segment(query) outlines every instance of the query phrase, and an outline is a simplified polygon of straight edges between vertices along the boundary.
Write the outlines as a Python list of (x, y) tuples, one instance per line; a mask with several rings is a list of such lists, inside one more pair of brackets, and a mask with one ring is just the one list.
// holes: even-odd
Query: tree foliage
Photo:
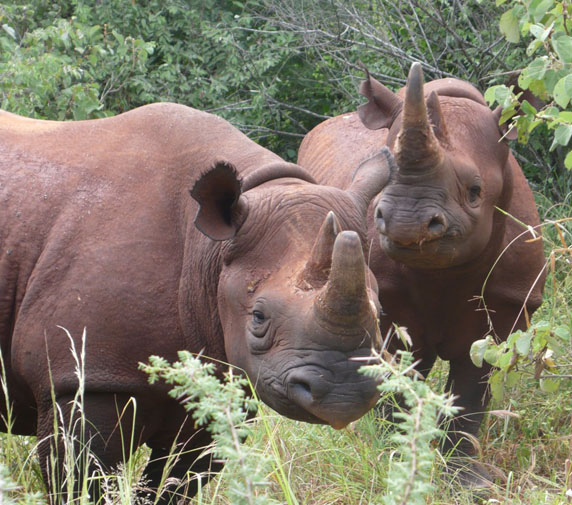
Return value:
[[(145, 2), (111, 0), (95, 4), (81, 0), (49, 2), (42, 0), (30, 0), (22, 4), (0, 6), (0, 98), (2, 108), (23, 115), (51, 119), (82, 119), (114, 114), (154, 101), (173, 101), (216, 113), (230, 120), (247, 133), (293, 159), (299, 140), (317, 121), (325, 119), (330, 111), (330, 100), (324, 99), (330, 88), (317, 88), (314, 66), (301, 57), (294, 34), (276, 29), (260, 16), (266, 8), (257, 1), (152, 0)], [(312, 81), (314, 86), (305, 86), (306, 81)]]
[[(560, 173), (559, 177), (563, 183), (559, 196), (563, 196), (569, 190), (572, 179), (562, 168), (572, 169), (572, 150), (567, 148), (572, 135), (572, 38), (570, 34), (572, 27), (572, 5), (565, 1), (550, 0), (497, 0), (498, 5), (506, 4), (508, 8), (500, 17), (500, 29), (508, 41), (517, 44), (523, 39), (527, 39), (525, 66), (520, 69), (517, 85), (508, 86), (504, 84), (494, 86), (487, 90), (486, 97), (490, 104), (498, 103), (504, 107), (501, 122), (511, 121), (513, 126), (518, 130), (519, 141), (524, 144), (531, 143), (531, 134), (535, 131), (541, 130), (540, 138), (549, 145), (548, 154), (556, 151), (554, 155), (547, 154), (552, 161), (553, 175)], [(546, 151), (546, 146), (540, 146), (535, 142), (535, 146)]]
[[(522, 37), (533, 37), (530, 69), (524, 71), (521, 84), (538, 93), (540, 81), (552, 82), (556, 91), (554, 106), (561, 112), (569, 112), (564, 104), (570, 87), (569, 79), (550, 81), (569, 64), (569, 35), (557, 35), (560, 25), (553, 12), (565, 2), (553, 0), (511, 0), (510, 4), (496, 6), (483, 0), (407, 0), (399, 3), (386, 0), (280, 0), (152, 0), (146, 1), (24, 0), (0, 5), (0, 107), (27, 116), (52, 119), (83, 119), (115, 114), (153, 101), (174, 101), (223, 116), (255, 140), (288, 159), (295, 159), (299, 140), (318, 123), (334, 115), (355, 109), (362, 100), (356, 91), (365, 65), (374, 76), (393, 89), (403, 86), (411, 62), (420, 61), (428, 79), (452, 76), (470, 81), (483, 91), (491, 85), (505, 85), (514, 70), (520, 70), (527, 57)], [(517, 156), (533, 185), (563, 199), (571, 180), (558, 168), (563, 160), (562, 146), (572, 131), (567, 115), (551, 115), (556, 109), (533, 110), (523, 106), (534, 136), (517, 149)], [(556, 134), (553, 153), (544, 147), (548, 134), (543, 126), (536, 127), (540, 115)], [(552, 69), (557, 59), (566, 65), (561, 70)], [(501, 88), (496, 88), (496, 101), (504, 100)], [(540, 54), (549, 46), (556, 57)]]

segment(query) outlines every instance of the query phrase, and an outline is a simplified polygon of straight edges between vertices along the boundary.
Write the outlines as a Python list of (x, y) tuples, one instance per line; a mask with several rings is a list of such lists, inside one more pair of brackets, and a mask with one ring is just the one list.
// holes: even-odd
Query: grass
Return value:
[[(390, 422), (377, 419), (372, 411), (346, 429), (336, 431), (328, 427), (295, 422), (277, 415), (263, 406), (259, 415), (252, 423), (249, 437), (243, 447), (247, 458), (264, 459), (270, 462), (265, 468), (264, 485), (253, 492), (268, 497), (268, 502), (292, 505), (363, 505), (384, 503), (390, 461), (398, 457), (400, 449), (392, 439)], [(482, 461), (497, 469), (498, 483), (492, 495), (479, 503), (524, 505), (546, 505), (569, 504), (572, 500), (572, 379), (561, 377), (559, 390), (549, 393), (543, 392), (531, 373), (508, 390), (502, 403), (491, 403), (490, 408), (498, 413), (487, 414), (483, 423), (480, 444)], [(544, 304), (534, 316), (533, 321), (541, 319), (572, 328), (572, 228), (572, 196), (557, 207), (540, 198), (539, 204), (544, 222), (543, 231), (550, 261)], [(9, 433), (0, 435), (0, 503), (37, 504), (48, 503), (36, 456), (37, 443), (34, 437), (21, 437)], [(144, 447), (136, 452), (130, 463), (108, 477), (108, 503), (133, 504), (133, 489), (143, 485), (141, 471), (150, 452)], [(435, 487), (426, 503), (467, 505), (480, 502), (475, 497), (456, 489), (441, 475), (442, 461), (437, 455), (431, 471), (431, 480)], [(192, 501), (192, 505), (237, 505), (230, 497), (237, 479), (228, 466)], [(564, 353), (555, 357), (558, 373), (563, 376), (572, 375), (572, 347), (569, 342)], [(443, 389), (447, 372), (447, 363), (439, 362), (428, 379), (435, 390)]]

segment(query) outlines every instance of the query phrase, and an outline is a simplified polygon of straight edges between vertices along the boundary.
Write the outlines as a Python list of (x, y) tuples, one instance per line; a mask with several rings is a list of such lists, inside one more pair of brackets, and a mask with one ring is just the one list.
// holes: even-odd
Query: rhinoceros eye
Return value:
[(266, 311), (260, 306), (264, 304), (257, 302), (251, 313), (251, 320), (249, 325), (249, 329), (251, 334), (258, 339), (262, 338), (266, 335), (269, 325), (270, 319)]
[(257, 302), (251, 313), (251, 319), (248, 325), (248, 332), (249, 336), (248, 340), (251, 351), (255, 353), (261, 353), (267, 351), (272, 345), (274, 332), (272, 328), (270, 315), (266, 306), (264, 310), (261, 310), (263, 303)]
[(481, 186), (478, 184), (474, 184), (469, 188), (468, 197), (469, 203), (473, 204), (477, 201), (481, 194)]
[(264, 323), (265, 319), (266, 319), (264, 313), (258, 310), (254, 310), (252, 313), (252, 320), (255, 325), (259, 325)]

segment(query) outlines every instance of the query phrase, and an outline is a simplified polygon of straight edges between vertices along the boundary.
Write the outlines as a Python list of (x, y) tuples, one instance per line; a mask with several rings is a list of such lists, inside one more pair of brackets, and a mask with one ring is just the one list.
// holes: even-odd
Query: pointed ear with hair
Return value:
[(372, 199), (385, 188), (391, 177), (397, 170), (397, 166), (393, 155), (388, 147), (384, 146), (379, 152), (362, 162), (355, 171), (350, 185), (347, 190), (357, 197), (362, 202), (364, 211), (366, 211)]
[(507, 121), (499, 125), (502, 114), (502, 106), (497, 106), (492, 113), (495, 120), (498, 126), (500, 134), (507, 140), (516, 140), (518, 137), (518, 132), (516, 126), (510, 129), (510, 123)]
[(372, 130), (384, 128), (389, 128), (402, 107), (402, 99), (378, 81), (371, 77), (367, 69), (365, 69), (366, 74), (366, 78), (360, 85), (359, 93), (368, 99), (368, 103), (358, 106), (358, 115), (361, 121), (367, 128)]
[(245, 200), (242, 196), (241, 181), (234, 166), (226, 161), (219, 161), (197, 179), (190, 191), (190, 195), (200, 204), (194, 222), (197, 229), (206, 236), (216, 241), (228, 240), (234, 237), (246, 218), (247, 212), (247, 205)]

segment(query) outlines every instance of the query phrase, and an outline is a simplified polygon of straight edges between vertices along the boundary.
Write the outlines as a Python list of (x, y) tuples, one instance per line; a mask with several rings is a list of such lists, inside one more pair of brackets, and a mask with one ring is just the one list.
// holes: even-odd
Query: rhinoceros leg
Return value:
[[(86, 485), (93, 502), (97, 504), (102, 494), (101, 479), (96, 477), (101, 471), (109, 472), (133, 452), (142, 441), (144, 431), (141, 419), (145, 417), (143, 413), (145, 409), (126, 394), (92, 394), (84, 395), (81, 405), (74, 404), (74, 395), (64, 395), (56, 399), (56, 406), (49, 397), (38, 403), (38, 435), (40, 464), (44, 479), (50, 491), (50, 503), (57, 504), (71, 501), (70, 494), (77, 498)], [(57, 419), (57, 432), (54, 423), (54, 413)], [(150, 427), (147, 422), (146, 429)]]
[[(148, 444), (152, 449), (150, 460), (144, 472), (148, 480), (148, 488), (155, 494), (159, 488), (161, 493), (156, 503), (160, 505), (175, 505), (181, 498), (194, 496), (199, 488), (207, 484), (208, 480), (222, 469), (223, 465), (220, 461), (214, 460), (209, 449), (212, 442), (210, 434), (203, 429), (195, 432), (186, 444), (172, 444), (167, 446), (161, 445), (154, 446), (153, 442), (149, 440)], [(168, 480), (164, 482), (166, 476)]]
[(465, 486), (473, 489), (490, 487), (492, 483), (491, 477), (484, 467), (474, 459), (476, 452), (475, 443), (483, 416), (490, 397), (490, 393), (487, 384), (487, 376), (491, 368), (485, 363), (482, 368), (475, 367), (469, 357), (459, 359), (451, 360), (447, 388), (456, 396), (455, 405), (462, 409), (450, 423), (447, 430), (447, 435), (443, 447), (444, 454), (448, 454), (448, 470)]

